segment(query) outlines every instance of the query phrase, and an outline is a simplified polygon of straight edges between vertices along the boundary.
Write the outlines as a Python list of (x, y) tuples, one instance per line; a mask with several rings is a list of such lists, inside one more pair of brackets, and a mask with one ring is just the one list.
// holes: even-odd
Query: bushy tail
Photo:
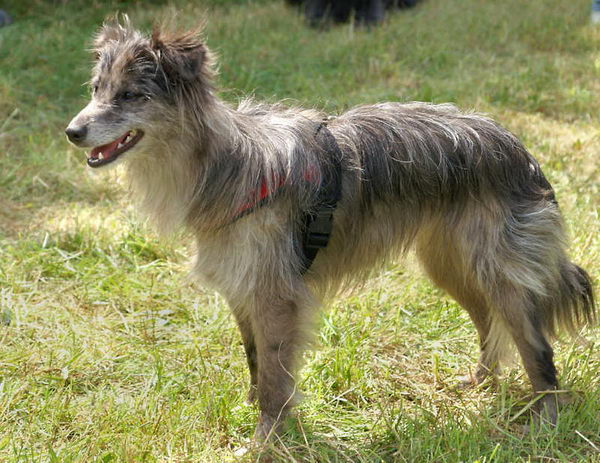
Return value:
[(591, 278), (585, 270), (578, 266), (568, 261), (562, 265), (560, 274), (561, 280), (558, 289), (558, 296), (553, 304), (551, 304), (552, 309), (550, 325), (550, 331), (554, 332), (554, 328), (559, 325), (568, 329), (569, 331), (574, 332), (586, 323), (593, 324), (596, 320), (596, 309)]

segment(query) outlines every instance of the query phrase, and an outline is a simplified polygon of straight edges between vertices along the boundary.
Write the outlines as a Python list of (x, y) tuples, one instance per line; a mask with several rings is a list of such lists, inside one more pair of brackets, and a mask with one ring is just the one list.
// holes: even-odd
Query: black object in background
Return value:
[(288, 4), (301, 7), (310, 26), (318, 26), (328, 22), (341, 23), (346, 22), (353, 18), (357, 23), (367, 25), (374, 25), (384, 20), (386, 10), (397, 8), (405, 8), (415, 6), (418, 0), (286, 0)]

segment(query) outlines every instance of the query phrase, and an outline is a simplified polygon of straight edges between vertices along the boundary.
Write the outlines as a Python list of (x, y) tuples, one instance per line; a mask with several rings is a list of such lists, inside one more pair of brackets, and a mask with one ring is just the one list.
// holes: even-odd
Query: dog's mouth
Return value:
[(91, 167), (95, 168), (105, 165), (114, 161), (124, 153), (137, 144), (144, 134), (141, 130), (134, 130), (129, 131), (114, 141), (104, 145), (93, 148), (88, 155), (87, 164)]

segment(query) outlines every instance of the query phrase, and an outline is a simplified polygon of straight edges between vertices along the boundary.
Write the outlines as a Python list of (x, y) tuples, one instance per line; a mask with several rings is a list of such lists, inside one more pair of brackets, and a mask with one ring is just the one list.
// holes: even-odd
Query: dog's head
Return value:
[(167, 118), (177, 117), (177, 109), (183, 101), (200, 98), (211, 91), (211, 67), (208, 51), (196, 32), (170, 34), (162, 32), (156, 27), (151, 36), (147, 36), (133, 29), (126, 17), (123, 24), (116, 22), (104, 25), (97, 34), (94, 41), (95, 64), (90, 82), (91, 101), (70, 123), (66, 130), (67, 138), (78, 147), (91, 149), (88, 154), (87, 162), (90, 167), (96, 168), (113, 164), (115, 160), (131, 157), (130, 153), (143, 152), (145, 144), (165, 136), (159, 129)]

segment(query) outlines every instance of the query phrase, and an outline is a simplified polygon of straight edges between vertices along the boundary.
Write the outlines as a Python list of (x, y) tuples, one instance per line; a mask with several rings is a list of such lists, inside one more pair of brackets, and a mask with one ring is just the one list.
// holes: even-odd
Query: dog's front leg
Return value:
[(250, 376), (250, 385), (247, 400), (250, 404), (256, 401), (257, 380), (257, 354), (254, 334), (252, 326), (252, 322), (247, 312), (237, 307), (234, 312), (241, 335), (247, 360)]
[(293, 404), (295, 392), (295, 382), (294, 377), (298, 352), (301, 342), (301, 336), (299, 307), (296, 302), (279, 298), (266, 298), (262, 297), (252, 314), (252, 324), (256, 348), (258, 370), (257, 375), (257, 392), (260, 416), (255, 435), (256, 439), (265, 439), (273, 432), (277, 432), (284, 418)]

